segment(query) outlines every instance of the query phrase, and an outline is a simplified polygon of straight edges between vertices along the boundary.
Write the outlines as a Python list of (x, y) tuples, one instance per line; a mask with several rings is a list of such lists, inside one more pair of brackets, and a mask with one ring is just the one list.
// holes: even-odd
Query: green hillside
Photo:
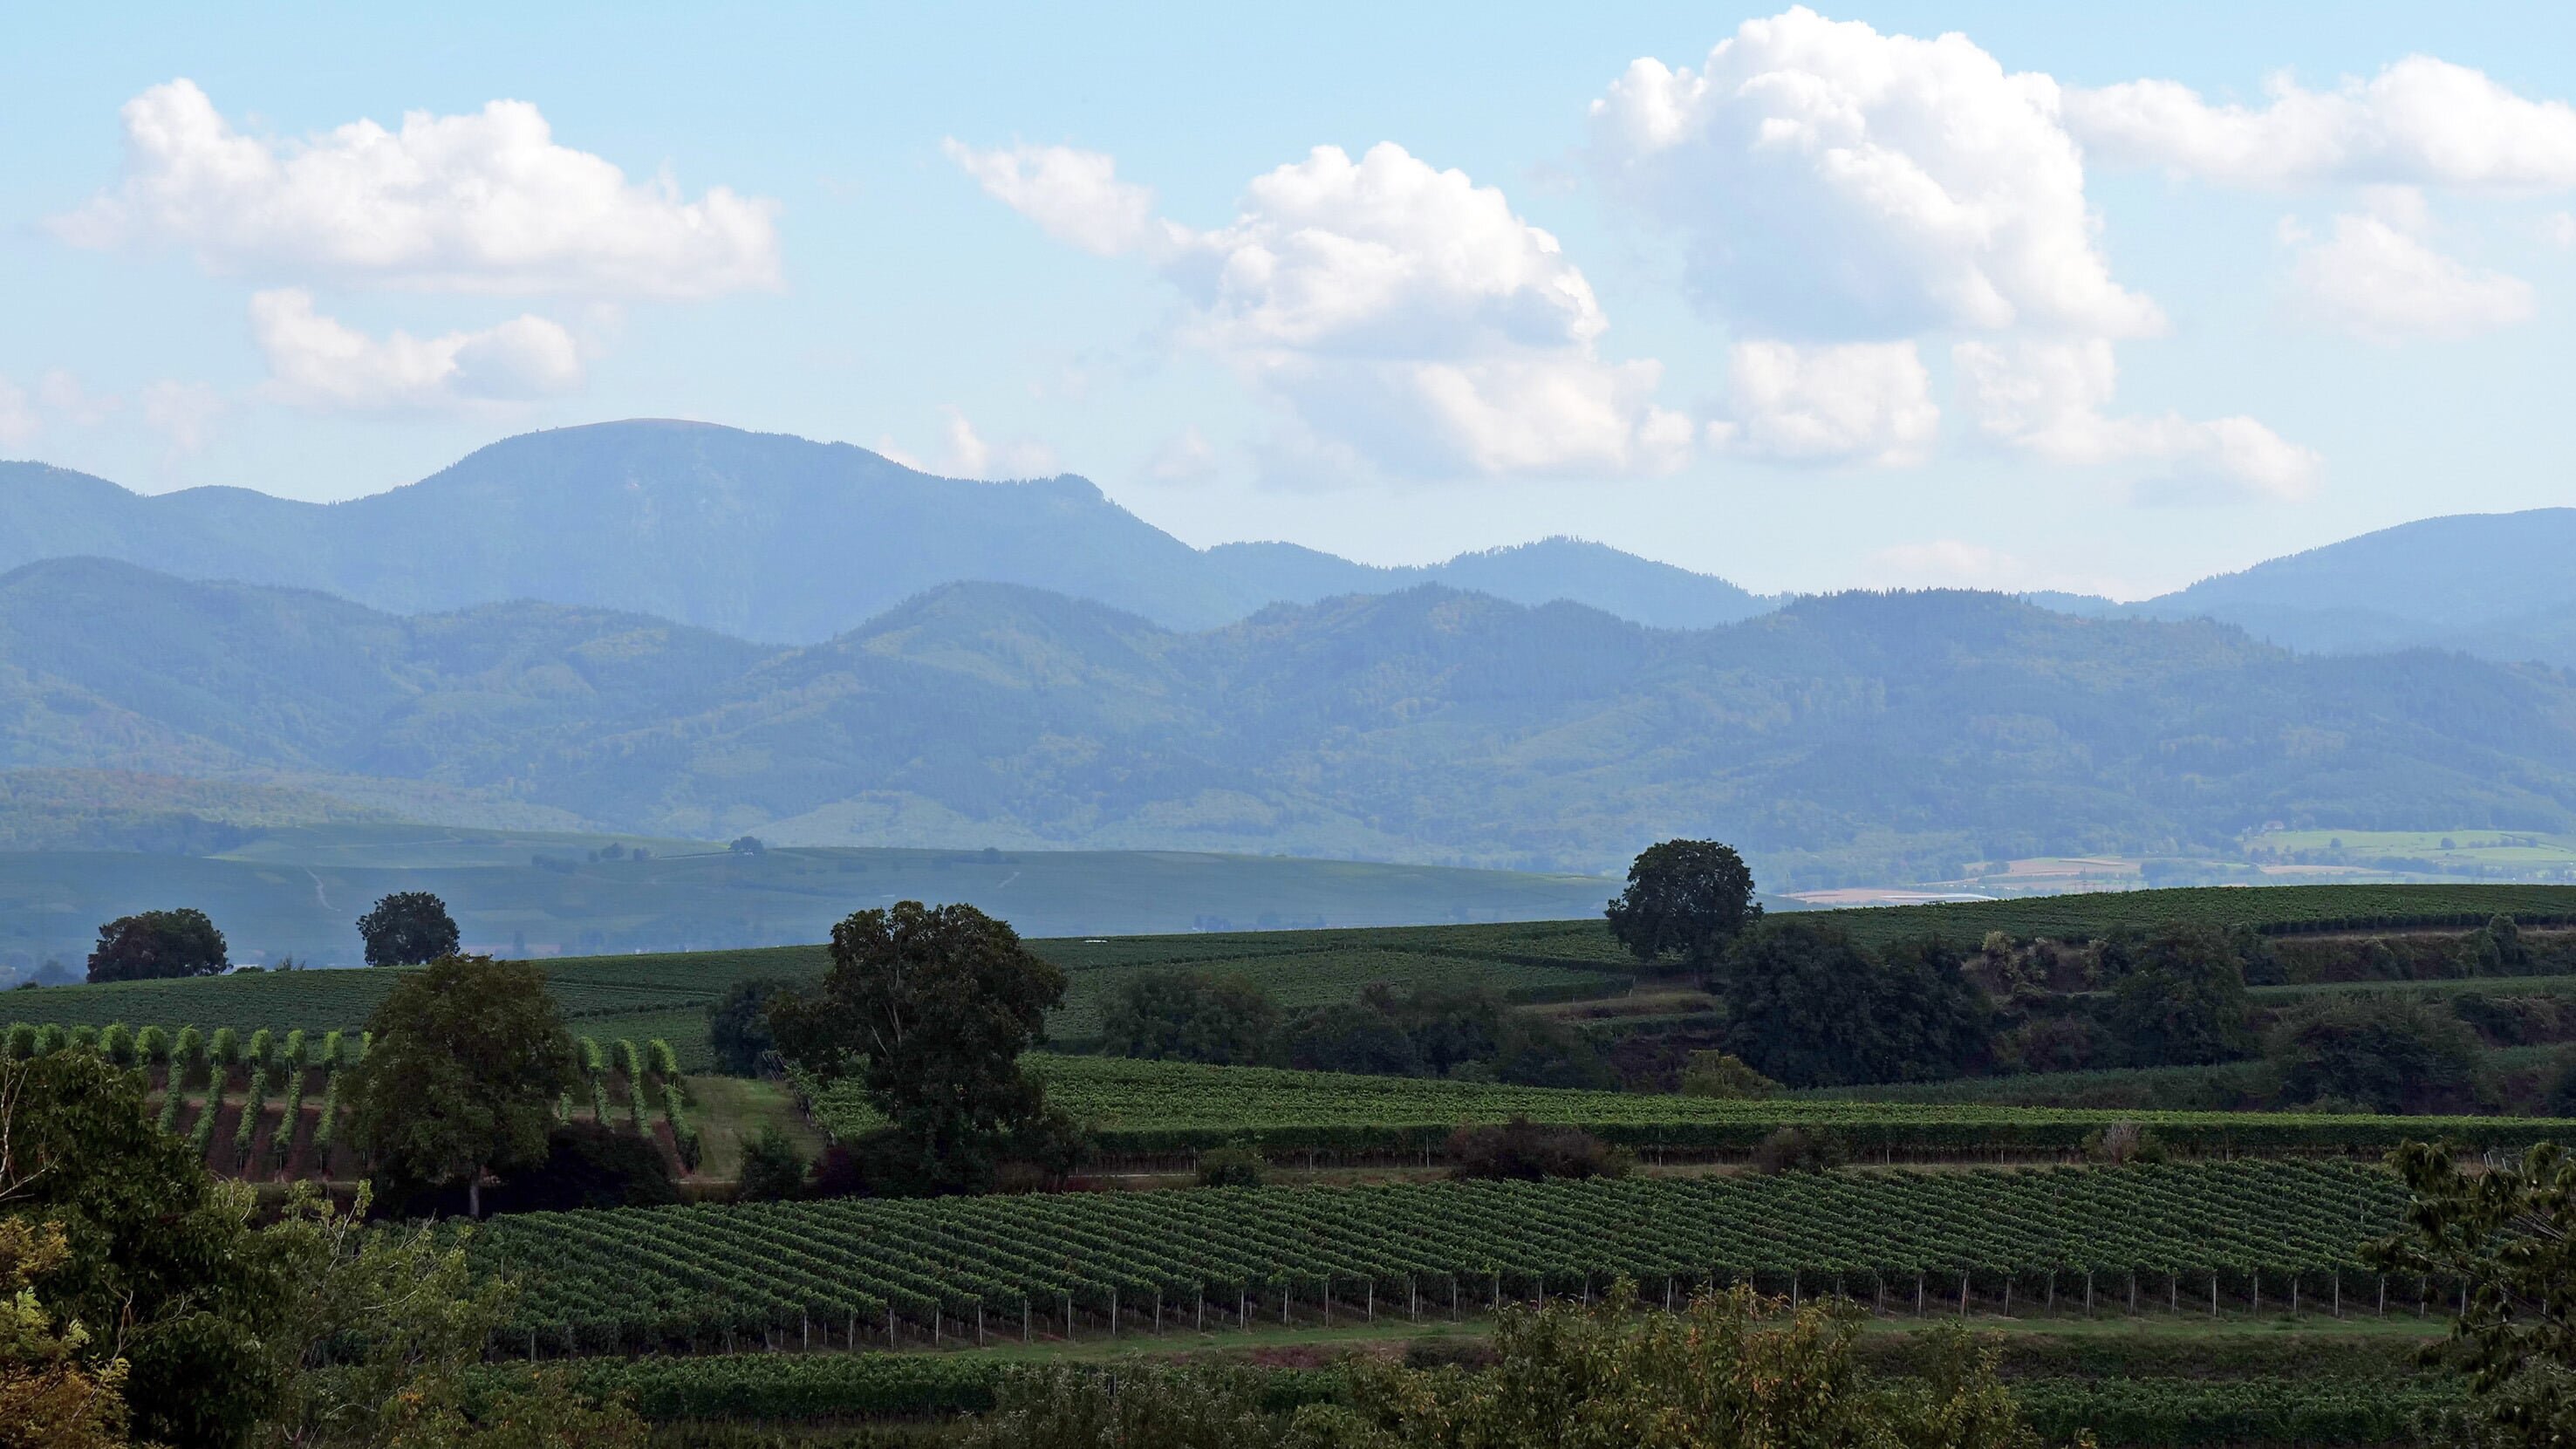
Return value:
[[(24, 974), (49, 957), (78, 969), (103, 921), (137, 910), (188, 904), (207, 911), (226, 934), (236, 962), (354, 964), (361, 958), (354, 920), (378, 897), (392, 891), (431, 890), (450, 904), (470, 950), (536, 956), (752, 947), (818, 941), (849, 911), (902, 899), (971, 902), (1037, 936), (1556, 918), (1596, 912), (1615, 884), (1590, 877), (1291, 858), (1164, 852), (971, 851), (784, 847), (743, 855), (695, 841), (343, 823), (263, 830), (213, 856), (68, 851), (0, 852), (0, 974)], [(622, 859), (591, 859), (603, 846), (616, 846)]]

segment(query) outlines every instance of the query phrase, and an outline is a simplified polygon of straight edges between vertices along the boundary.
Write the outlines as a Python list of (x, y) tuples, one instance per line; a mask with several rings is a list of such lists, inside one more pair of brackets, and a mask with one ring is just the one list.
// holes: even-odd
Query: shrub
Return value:
[(674, 1049), (666, 1039), (654, 1038), (649, 1043), (647, 1049), (651, 1073), (660, 1080), (675, 1083), (680, 1079), (681, 1072)]
[(2471, 1093), (2478, 1048), (2471, 1031), (2455, 1016), (2416, 1000), (2375, 995), (2342, 997), (2305, 1004), (2284, 1015), (2269, 1034), (2266, 1051), (2281, 1071), (2283, 1100), (2302, 1103), (2317, 1099), (2346, 1099), (2383, 1112), (2428, 1110), (2462, 1106)]
[(1839, 1137), (1828, 1131), (1797, 1126), (1784, 1126), (1769, 1134), (1754, 1150), (1751, 1161), (1760, 1172), (1773, 1175), (1795, 1172), (1823, 1172), (1841, 1166), (1849, 1160), (1848, 1150)]
[(94, 1052), (98, 1047), (100, 1033), (97, 1026), (86, 1023), (72, 1025), (69, 1031), (67, 1043), (70, 1049), (77, 1051)]
[(26, 1061), (38, 1054), (38, 1031), (34, 1025), (22, 1022), (10, 1024), (6, 1037), (6, 1058), (12, 1061)]
[(336, 1069), (341, 1066), (344, 1049), (344, 1036), (341, 1029), (327, 1030), (323, 1038), (320, 1059), (320, 1065), (327, 1069)]
[(1263, 992), (1246, 978), (1164, 970), (1142, 974), (1119, 987), (1102, 1010), (1103, 1051), (1112, 1055), (1233, 1065), (1253, 1064), (1264, 1060), (1279, 1032), (1279, 1014)]
[(264, 1027), (256, 1029), (251, 1036), (243, 1058), (246, 1064), (256, 1069), (265, 1066), (273, 1059), (275, 1048), (274, 1036), (269, 1028)]
[(773, 1121), (760, 1129), (760, 1136), (742, 1144), (742, 1175), (733, 1197), (739, 1201), (784, 1201), (803, 1192), (807, 1166), (804, 1156)]
[(63, 1028), (59, 1024), (48, 1023), (39, 1026), (33, 1054), (38, 1057), (49, 1057), (63, 1050), (67, 1039)]
[(2119, 1165), (2134, 1163), (2160, 1163), (2167, 1159), (2166, 1149), (2157, 1138), (2134, 1123), (2118, 1122), (2087, 1135), (2083, 1145), (2086, 1156), (2094, 1160)]
[(1716, 1051), (1693, 1051), (1681, 1082), (1681, 1095), (1722, 1100), (1756, 1100), (1766, 1098), (1779, 1090), (1780, 1084), (1763, 1075), (1732, 1054)]
[(164, 1028), (156, 1024), (144, 1026), (136, 1035), (134, 1048), (137, 1060), (145, 1064), (160, 1064), (171, 1060), (171, 1044), (169, 1035)]
[(766, 1014), (772, 998), (790, 989), (784, 980), (766, 978), (738, 982), (708, 1009), (708, 1039), (719, 1070), (729, 1075), (754, 1077), (775, 1069), (775, 1039)]
[(1196, 1167), (1197, 1182), (1204, 1187), (1259, 1187), (1265, 1184), (1268, 1162), (1257, 1150), (1238, 1144), (1212, 1149), (1201, 1154)]
[(1448, 1151), (1455, 1177), (1531, 1180), (1549, 1177), (1578, 1178), (1625, 1176), (1634, 1163), (1628, 1154), (1573, 1126), (1534, 1124), (1525, 1117), (1516, 1116), (1501, 1126), (1471, 1126), (1459, 1128), (1449, 1140)]
[(99, 1034), (98, 1049), (107, 1060), (119, 1065), (133, 1065), (133, 1038), (130, 1029), (120, 1022), (108, 1024)]

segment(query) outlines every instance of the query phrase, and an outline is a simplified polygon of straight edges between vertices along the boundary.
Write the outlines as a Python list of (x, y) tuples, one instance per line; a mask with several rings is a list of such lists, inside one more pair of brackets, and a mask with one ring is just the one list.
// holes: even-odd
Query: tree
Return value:
[(556, 1099), (577, 1081), (575, 1048), (539, 971), (530, 963), (450, 956), (398, 981), (368, 1021), (371, 1043), (351, 1082), (353, 1137), (380, 1173), (397, 1182), (466, 1185), (470, 1216), (480, 1217), (483, 1176), (544, 1160)]
[(1242, 977), (1190, 972), (1152, 972), (1131, 979), (1115, 991), (1102, 1012), (1103, 1050), (1110, 1055), (1234, 1065), (1254, 1064), (1268, 1058), (1276, 1047), (1280, 1014), (1258, 987)]
[(183, 1142), (158, 1128), (144, 1101), (141, 1079), (87, 1052), (0, 1064), (0, 1220), (31, 1224), (40, 1238), (58, 1229), (68, 1254), (43, 1273), (43, 1308), (65, 1322), (94, 1325), (83, 1352), (88, 1370), (104, 1373), (120, 1355), (128, 1366), (124, 1387), (135, 1438), (181, 1449), (227, 1449), (242, 1442), (272, 1409), (283, 1382), (269, 1345), (283, 1318), (281, 1265), (275, 1252), (247, 1226), (250, 1192), (239, 1184), (217, 1184)]
[(416, 966), (459, 952), (460, 932), (440, 897), (428, 892), (396, 892), (383, 897), (356, 923), (364, 943), (364, 959), (368, 966)]
[(1625, 890), (1606, 907), (1611, 932), (1639, 961), (1650, 962), (1667, 953), (1679, 953), (1694, 969), (1706, 969), (1732, 940), (1763, 914), (1754, 897), (1755, 885), (1751, 872), (1734, 848), (1714, 841), (1670, 840), (1649, 847), (1632, 861)]
[(34, 1285), (69, 1260), (69, 1250), (59, 1224), (0, 1217), (0, 1449), (126, 1449), (130, 1416), (124, 1393), (128, 1365), (111, 1351), (102, 1364), (89, 1362), (94, 1336), (77, 1320), (63, 1321), (46, 1308)]
[(2104, 1024), (2134, 1066), (2203, 1065), (2250, 1056), (2255, 1046), (2248, 999), (2239, 963), (2224, 933), (2206, 926), (2176, 925), (2164, 928), (2143, 941), (2117, 937), (2101, 945), (2102, 970), (2112, 987)]
[(1044, 1013), (1062, 1002), (1066, 981), (1059, 968), (1028, 951), (1010, 926), (962, 903), (933, 908), (908, 900), (891, 908), (858, 911), (835, 926), (830, 947), (832, 966), (817, 988), (774, 997), (768, 1014), (785, 1061), (824, 1084), (854, 1075), (889, 1125), (867, 1157), (874, 1171), (895, 1175), (902, 1190), (926, 1194), (989, 1188), (998, 1156), (1013, 1135), (1044, 1115), (1043, 1089), (1018, 1063), (1023, 1051), (1044, 1039)]
[(1773, 918), (1740, 938), (1721, 966), (1718, 990), (1729, 1012), (1721, 1048), (1766, 1077), (1798, 1087), (1928, 1079), (1960, 1075), (1988, 1054), (1992, 1043), (1992, 1012), (1982, 993), (1964, 977), (1958, 954), (1939, 942), (1919, 941), (1892, 946), (1883, 957), (1870, 954), (1817, 912)]
[(2488, 1163), (2466, 1172), (2444, 1150), (2409, 1142), (2390, 1157), (2413, 1194), (2404, 1234), (2371, 1245), (2365, 1256), (2383, 1271), (2405, 1275), (2432, 1275), (2465, 1285), (2465, 1306), (2444, 1347), (2427, 1352), (2467, 1372), (2475, 1423), (2428, 1441), (2560, 1447), (2576, 1439), (2576, 1160), (2552, 1143), (2533, 1146), (2518, 1163)]
[(2284, 1015), (2267, 1036), (2266, 1054), (2280, 1070), (2282, 1099), (2294, 1105), (2326, 1100), (2358, 1102), (2385, 1112), (2457, 1109), (2470, 1096), (2478, 1054), (2476, 1039), (2458, 1017), (2417, 1000), (2377, 996), (2343, 996), (2307, 1003)]
[(749, 1077), (761, 1074), (775, 1052), (775, 1039), (767, 1017), (768, 1004), (778, 993), (789, 988), (788, 982), (771, 977), (735, 983), (719, 1000), (708, 1008), (708, 1037), (719, 1068), (728, 1074)]
[(88, 959), (87, 980), (101, 982), (202, 976), (221, 974), (229, 965), (225, 939), (206, 914), (192, 907), (144, 912), (119, 918), (99, 927), (98, 943)]
[(1422, 1065), (1411, 1036), (1387, 1015), (1362, 1002), (1336, 1002), (1311, 1009), (1300, 1016), (1290, 1033), (1287, 1048), (1290, 1064), (1301, 1070), (1396, 1076), (1422, 1075)]

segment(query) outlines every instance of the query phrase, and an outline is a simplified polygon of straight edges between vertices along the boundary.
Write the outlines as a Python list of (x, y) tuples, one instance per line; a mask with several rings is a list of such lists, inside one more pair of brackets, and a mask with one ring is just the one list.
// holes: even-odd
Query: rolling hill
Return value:
[(857, 447), (678, 421), (630, 421), (527, 434), (490, 445), (417, 484), (332, 505), (292, 502), (233, 487), (141, 496), (97, 478), (32, 463), (0, 463), (0, 571), (53, 557), (102, 556), (187, 578), (312, 588), (400, 614), (527, 599), (646, 614), (750, 639), (811, 644), (838, 635), (922, 590), (961, 580), (1020, 584), (1100, 602), (1181, 629), (1229, 623), (1269, 604), (1446, 582), (1533, 604), (1566, 597), (1651, 625), (1694, 628), (1746, 617), (1771, 605), (1722, 580), (1562, 538), (1417, 568), (1374, 568), (1289, 544), (1236, 544), (1200, 552), (1133, 516), (1077, 476), (1001, 484), (931, 477)]
[(2564, 830), (2576, 825), (2576, 687), (2560, 674), (2432, 652), (2360, 657), (2298, 656), (2216, 623), (2079, 619), (1988, 594), (1936, 593), (1812, 597), (1743, 623), (1690, 632), (1649, 629), (1571, 603), (1525, 606), (1437, 587), (1271, 608), (1220, 629), (1181, 633), (1098, 604), (1004, 584), (947, 584), (815, 647), (764, 647), (639, 615), (527, 602), (405, 618), (311, 592), (184, 581), (105, 561), (65, 559), (0, 576), (0, 767), (131, 771), (210, 778), (375, 802), (434, 791), (454, 821), (505, 808), (590, 827), (717, 840), (745, 831), (800, 844), (1243, 851), (1596, 872), (1659, 836), (1709, 833), (1746, 846), (1772, 889), (1874, 877), (1940, 878), (1965, 860), (2108, 851), (2191, 853), (2263, 824)]

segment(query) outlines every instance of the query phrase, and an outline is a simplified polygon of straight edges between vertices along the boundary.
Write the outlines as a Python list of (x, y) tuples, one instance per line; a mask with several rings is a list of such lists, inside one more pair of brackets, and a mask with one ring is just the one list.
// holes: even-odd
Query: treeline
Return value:
[(1618, 1084), (1613, 1069), (1583, 1034), (1563, 1024), (1516, 1010), (1494, 992), (1371, 984), (1354, 1000), (1283, 1012), (1257, 984), (1241, 977), (1176, 970), (1143, 974), (1117, 988), (1102, 1009), (1102, 1050), (1113, 1055), (1225, 1065), (1257, 1065), (1376, 1075), (1449, 1078), (1546, 1087), (1606, 1088)]

